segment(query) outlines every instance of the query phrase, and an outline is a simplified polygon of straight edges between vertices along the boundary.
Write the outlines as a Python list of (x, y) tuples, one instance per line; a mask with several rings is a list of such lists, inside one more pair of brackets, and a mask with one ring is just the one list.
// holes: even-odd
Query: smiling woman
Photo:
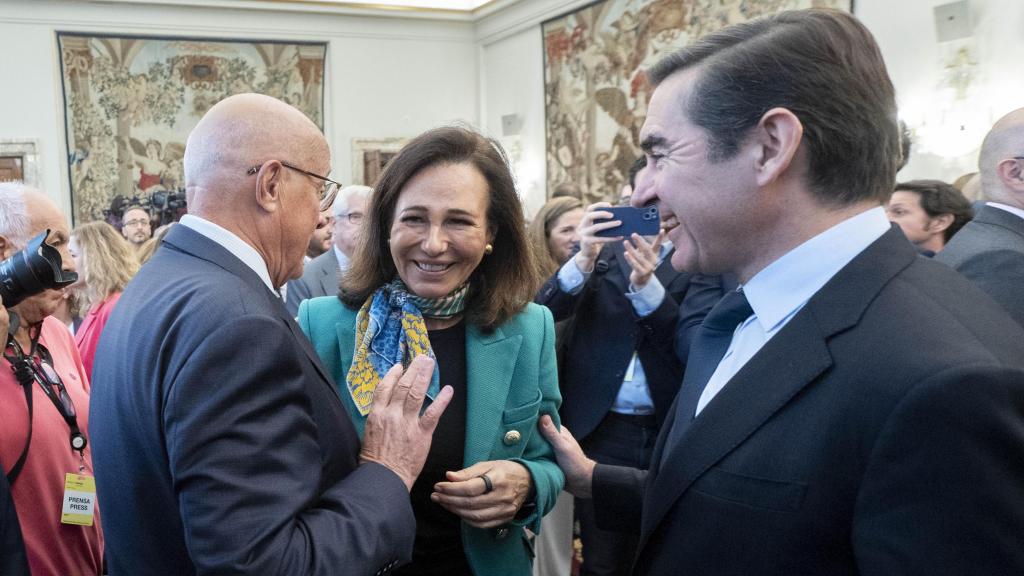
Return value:
[(363, 430), (377, 384), (391, 367), (421, 354), (436, 358), (437, 366), (427, 395), (432, 399), (444, 385), (454, 387), (454, 396), (438, 425), (425, 467), (412, 489), (411, 500), (418, 527), (412, 563), (397, 574), (492, 575), (526, 576), (531, 573), (532, 547), (524, 528), (538, 532), (541, 517), (553, 506), (565, 480), (548, 444), (535, 430), (540, 413), (556, 418), (560, 400), (555, 369), (553, 320), (548, 310), (531, 303), (536, 279), (519, 201), (506, 159), (497, 144), (466, 128), (439, 128), (415, 138), (388, 165), (377, 184), (364, 220), (365, 239), (353, 256), (339, 296), (308, 300), (299, 307), (300, 325), (335, 378), (357, 430)]

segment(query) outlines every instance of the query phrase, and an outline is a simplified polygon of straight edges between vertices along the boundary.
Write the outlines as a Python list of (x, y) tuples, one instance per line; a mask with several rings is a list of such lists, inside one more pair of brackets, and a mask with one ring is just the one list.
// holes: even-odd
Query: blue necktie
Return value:
[(671, 450), (683, 435), (694, 418), (698, 402), (707, 384), (727, 350), (738, 325), (754, 313), (742, 290), (738, 289), (727, 294), (713, 307), (696, 332), (688, 356), (683, 381), (676, 406), (676, 412), (673, 425), (668, 437), (664, 452)]

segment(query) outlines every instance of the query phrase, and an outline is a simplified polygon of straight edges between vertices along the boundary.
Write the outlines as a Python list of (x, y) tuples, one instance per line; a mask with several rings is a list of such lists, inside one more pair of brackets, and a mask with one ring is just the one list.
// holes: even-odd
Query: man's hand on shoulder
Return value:
[(434, 368), (434, 360), (422, 355), (414, 359), (407, 370), (403, 371), (401, 365), (394, 366), (381, 381), (374, 392), (373, 407), (366, 422), (363, 445), (360, 457), (361, 461), (379, 463), (396, 473), (410, 491), (423, 466), (432, 443), (432, 435), (441, 416), (451, 399), (454, 389), (445, 385), (429, 407), (420, 415)]

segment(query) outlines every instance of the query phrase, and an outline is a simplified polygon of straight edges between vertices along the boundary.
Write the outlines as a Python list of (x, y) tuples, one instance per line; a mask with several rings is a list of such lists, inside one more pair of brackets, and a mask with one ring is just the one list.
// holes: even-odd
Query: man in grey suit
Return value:
[(348, 266), (348, 260), (358, 241), (367, 202), (373, 188), (359, 185), (352, 185), (341, 189), (333, 206), (333, 241), (332, 248), (305, 264), (301, 278), (288, 282), (287, 287), (286, 307), (293, 316), (297, 314), (300, 303), (304, 300), (338, 293), (341, 274)]
[(968, 278), (1006, 309), (1019, 324), (1024, 325), (1024, 107), (1006, 115), (997, 121), (983, 142), (979, 158), (979, 167), (983, 197), (989, 200), (977, 213), (973, 221), (965, 226), (949, 243), (936, 259), (949, 265)]

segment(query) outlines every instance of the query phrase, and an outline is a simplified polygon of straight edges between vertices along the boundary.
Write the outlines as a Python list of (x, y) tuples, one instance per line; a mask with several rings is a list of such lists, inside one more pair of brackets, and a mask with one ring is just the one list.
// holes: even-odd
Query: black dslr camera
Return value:
[(26, 248), (0, 263), (0, 297), (2, 297), (4, 307), (10, 308), (30, 297), (49, 289), (67, 287), (79, 279), (77, 273), (62, 270), (62, 260), (58, 250), (44, 242), (51, 231), (47, 230), (32, 239)]

